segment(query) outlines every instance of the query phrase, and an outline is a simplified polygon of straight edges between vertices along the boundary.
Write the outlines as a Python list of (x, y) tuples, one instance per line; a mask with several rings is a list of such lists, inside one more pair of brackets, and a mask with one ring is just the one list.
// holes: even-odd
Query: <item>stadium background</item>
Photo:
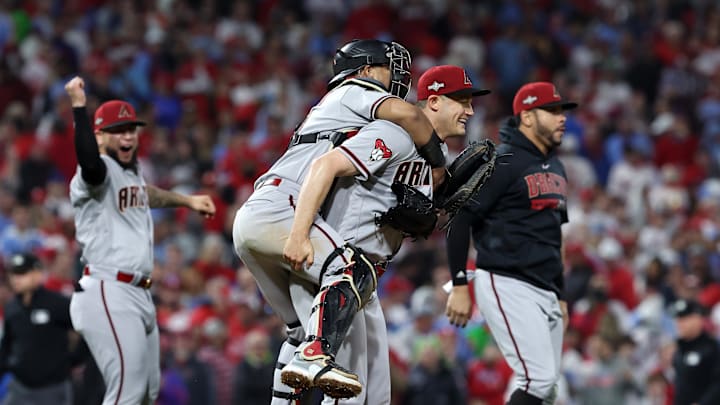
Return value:
[[(75, 168), (70, 104), (62, 86), (76, 73), (86, 80), (91, 112), (103, 101), (118, 98), (130, 101), (149, 124), (141, 134), (140, 162), (150, 183), (182, 191), (211, 193), (219, 212), (210, 222), (182, 210), (154, 211), (156, 267), (153, 274), (164, 353), (161, 404), (254, 403), (233, 395), (249, 385), (263, 391), (268, 382), (248, 377), (273, 364), (275, 349), (283, 337), (283, 325), (269, 312), (251, 277), (231, 252), (230, 229), (234, 213), (250, 193), (253, 180), (282, 153), (293, 128), (324, 92), (334, 49), (349, 39), (371, 37), (402, 42), (412, 53), (415, 78), (432, 65), (446, 63), (463, 66), (476, 84), (495, 92), (477, 99), (468, 139), (495, 138), (499, 122), (510, 113), (512, 92), (529, 80), (553, 80), (566, 98), (582, 103), (569, 117), (561, 154), (570, 178), (570, 223), (565, 228), (567, 296), (571, 306), (571, 325), (567, 335), (560, 400), (563, 404), (600, 403), (664, 404), (672, 395), (673, 326), (666, 307), (675, 297), (694, 297), (711, 309), (707, 327), (720, 337), (720, 8), (714, 1), (585, 0), (581, 1), (364, 0), (126, 1), (77, 0), (7, 1), (0, 2), (0, 259), (25, 249), (38, 253), (48, 271), (48, 286), (69, 294), (80, 269), (67, 187)], [(389, 324), (395, 404), (423, 404), (429, 391), (460, 390), (471, 404), (497, 404), (511, 377), (478, 318), (465, 330), (450, 328), (442, 314), (445, 298), (440, 286), (447, 281), (442, 233), (407, 245), (382, 280), (380, 294)], [(12, 297), (4, 275), (0, 284), (0, 301)], [(450, 145), (454, 154), (462, 148), (462, 141)]]

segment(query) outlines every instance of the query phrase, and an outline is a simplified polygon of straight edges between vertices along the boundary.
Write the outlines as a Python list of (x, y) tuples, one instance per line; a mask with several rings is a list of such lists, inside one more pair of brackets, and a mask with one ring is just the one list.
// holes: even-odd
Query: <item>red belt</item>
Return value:
[[(152, 279), (147, 276), (142, 276), (134, 283), (135, 275), (131, 273), (127, 273), (118, 271), (116, 274), (116, 280), (122, 282), (126, 283), (146, 289), (150, 288), (152, 284)], [(84, 266), (83, 274), (88, 276), (90, 275), (90, 271), (88, 266)]]
[(260, 186), (260, 187), (269, 186), (278, 186), (281, 184), (282, 180), (281, 178), (272, 178), (263, 182)]

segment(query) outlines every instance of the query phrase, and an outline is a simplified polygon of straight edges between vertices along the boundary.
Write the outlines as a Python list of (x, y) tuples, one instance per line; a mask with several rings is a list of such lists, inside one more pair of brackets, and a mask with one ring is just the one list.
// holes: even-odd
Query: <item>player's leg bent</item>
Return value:
[(309, 323), (306, 331), (308, 335), (305, 343), (300, 346), (294, 358), (282, 371), (283, 382), (295, 388), (303, 388), (311, 386), (319, 386), (325, 394), (334, 398), (346, 398), (356, 396), (361, 392), (362, 386), (357, 376), (335, 363), (334, 359), (353, 321), (354, 316), (367, 302), (377, 286), (377, 278), (376, 269), (360, 250), (350, 246), (345, 246), (351, 257), (351, 262), (344, 266), (331, 271), (323, 269), (322, 286), (319, 293), (314, 299)]
[(300, 405), (306, 399), (308, 391), (295, 389), (281, 382), (281, 370), (287, 363), (291, 361), (297, 348), (300, 344), (305, 334), (303, 329), (301, 323), (298, 321), (287, 326), (287, 338), (282, 344), (279, 351), (273, 378), (272, 395), (271, 405)]
[(511, 397), (510, 404), (540, 403), (550, 395), (558, 379), (559, 359), (554, 348), (561, 343), (562, 327), (562, 315), (554, 304), (557, 300), (553, 293), (540, 289), (522, 281), (509, 277), (500, 276), (480, 270), (474, 282), (475, 292), (481, 312), (506, 360), (516, 374), (517, 388)]

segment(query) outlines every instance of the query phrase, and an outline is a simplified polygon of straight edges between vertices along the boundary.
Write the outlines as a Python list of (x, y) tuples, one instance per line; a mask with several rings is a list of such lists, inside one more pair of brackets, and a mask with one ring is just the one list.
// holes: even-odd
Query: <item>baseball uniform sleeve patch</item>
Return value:
[(392, 155), (392, 151), (385, 144), (383, 140), (379, 138), (375, 140), (375, 146), (370, 155), (370, 161), (378, 161), (382, 159), (389, 159)]

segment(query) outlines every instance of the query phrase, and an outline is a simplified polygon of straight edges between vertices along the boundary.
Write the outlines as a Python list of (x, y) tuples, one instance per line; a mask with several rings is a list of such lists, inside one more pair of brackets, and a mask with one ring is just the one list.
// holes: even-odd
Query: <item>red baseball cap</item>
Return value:
[(474, 87), (465, 70), (460, 67), (451, 65), (441, 65), (430, 68), (419, 78), (417, 96), (417, 100), (426, 100), (431, 95), (464, 96), (477, 96), (489, 94), (492, 91), (485, 89), (481, 89)]
[(120, 100), (114, 100), (103, 103), (96, 111), (94, 117), (94, 131), (105, 130), (124, 125), (132, 124), (140, 126), (144, 126), (146, 123), (137, 119), (135, 111), (131, 104)]
[(515, 95), (513, 102), (513, 107), (514, 115), (520, 114), (520, 112), (537, 108), (546, 108), (560, 106), (565, 110), (576, 108), (578, 104), (574, 102), (567, 101), (562, 99), (554, 85), (549, 82), (533, 82), (525, 85), (520, 88)]

